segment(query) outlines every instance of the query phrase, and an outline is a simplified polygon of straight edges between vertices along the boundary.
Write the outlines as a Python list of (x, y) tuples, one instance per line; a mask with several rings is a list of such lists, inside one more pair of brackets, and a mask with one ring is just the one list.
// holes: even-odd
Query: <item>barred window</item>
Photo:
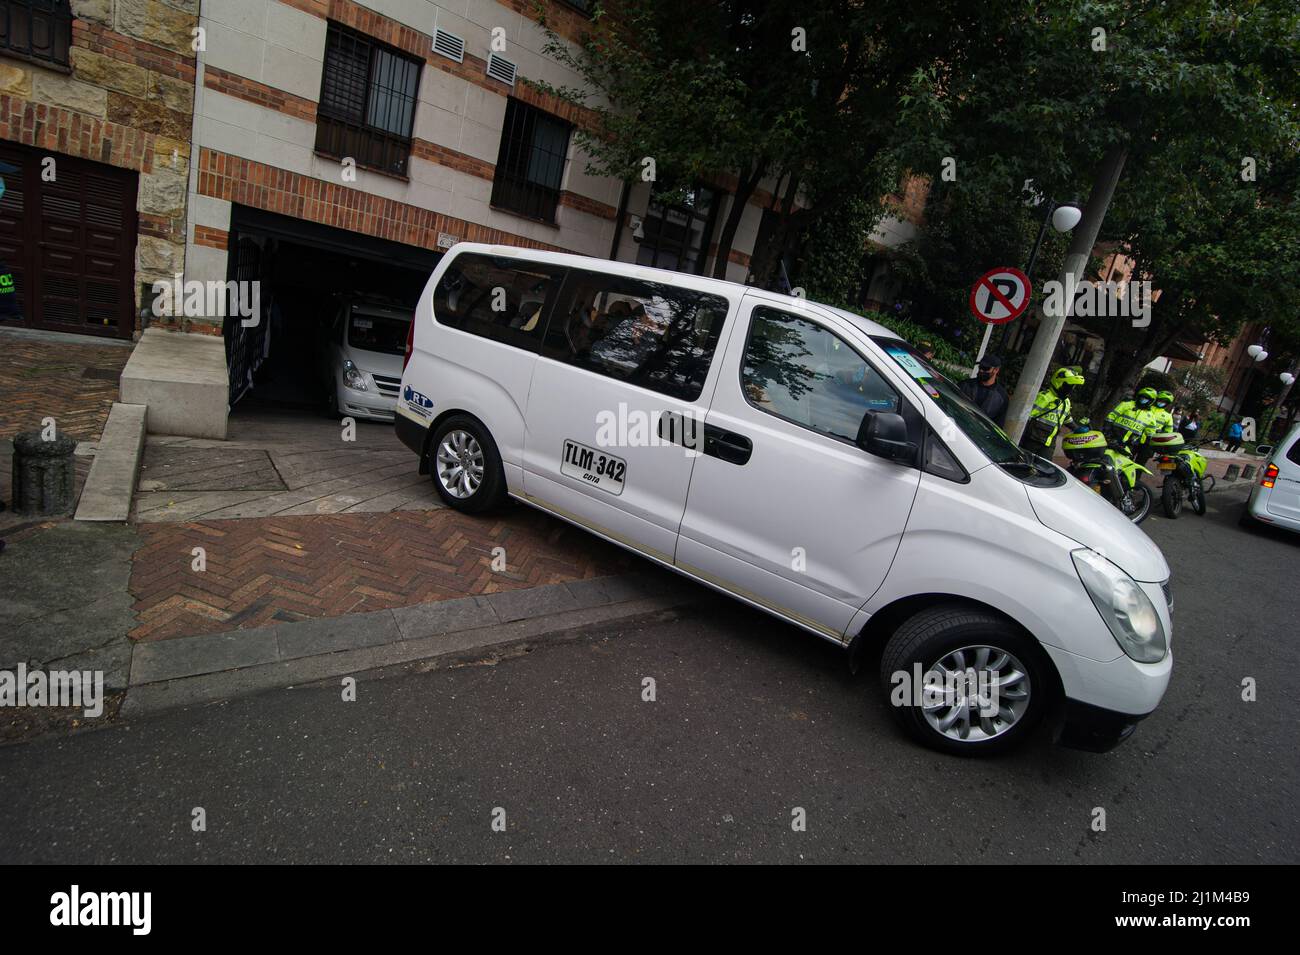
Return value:
[(316, 151), (339, 158), (353, 158), (357, 164), (399, 176), (407, 176), (414, 115), (422, 62), (334, 22), (328, 26), (320, 101), (317, 116)]
[(494, 178), (491, 204), (496, 207), (548, 223), (554, 223), (571, 129), (570, 124), (511, 97), (507, 103), (506, 115)]
[(0, 0), (0, 50), (7, 54), (44, 63), (68, 66), (72, 19), (69, 0)]

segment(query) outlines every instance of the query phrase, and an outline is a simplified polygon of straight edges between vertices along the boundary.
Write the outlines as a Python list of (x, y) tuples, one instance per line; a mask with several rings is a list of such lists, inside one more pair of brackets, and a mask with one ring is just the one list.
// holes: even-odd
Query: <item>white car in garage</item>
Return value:
[(330, 416), (346, 416), (391, 422), (401, 382), (404, 351), (413, 316), (412, 310), (395, 303), (369, 298), (345, 300), (330, 325), (324, 355), (327, 386), (326, 401)]
[(1300, 532), (1300, 425), (1298, 425), (1274, 448), (1263, 468), (1246, 504), (1242, 517), (1243, 525), (1255, 521)]

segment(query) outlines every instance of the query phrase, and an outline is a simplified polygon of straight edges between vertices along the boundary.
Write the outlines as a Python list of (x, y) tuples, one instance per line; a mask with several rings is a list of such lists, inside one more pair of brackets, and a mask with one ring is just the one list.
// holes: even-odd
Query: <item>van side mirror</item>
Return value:
[(862, 420), (856, 440), (857, 445), (869, 453), (891, 460), (914, 459), (917, 448), (916, 444), (907, 440), (907, 426), (902, 416), (893, 412), (868, 411)]

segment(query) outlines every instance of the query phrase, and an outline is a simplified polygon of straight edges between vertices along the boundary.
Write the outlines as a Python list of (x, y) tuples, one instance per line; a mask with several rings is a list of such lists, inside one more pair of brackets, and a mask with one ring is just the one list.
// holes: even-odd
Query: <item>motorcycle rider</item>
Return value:
[(1072, 420), (1070, 395), (1076, 387), (1084, 384), (1085, 380), (1079, 369), (1063, 366), (1051, 375), (1048, 386), (1042, 389), (1036, 397), (1020, 441), (1020, 446), (1050, 459), (1058, 434)]
[(1108, 428), (1114, 435), (1116, 446), (1124, 448), (1130, 457), (1139, 463), (1146, 454), (1145, 446), (1149, 436), (1155, 432), (1157, 422), (1153, 414), (1157, 393), (1153, 387), (1145, 386), (1136, 390), (1134, 398), (1120, 403), (1107, 415)]
[(1152, 415), (1155, 420), (1155, 433), (1160, 434), (1172, 433), (1176, 430), (1172, 411), (1174, 396), (1169, 390), (1160, 390), (1157, 394), (1153, 407)]

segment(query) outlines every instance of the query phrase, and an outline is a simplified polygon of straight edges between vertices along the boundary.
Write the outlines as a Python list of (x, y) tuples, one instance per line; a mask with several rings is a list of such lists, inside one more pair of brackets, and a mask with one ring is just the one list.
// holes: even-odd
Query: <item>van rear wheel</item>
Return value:
[(927, 609), (906, 620), (886, 643), (881, 662), (882, 687), (896, 718), (913, 738), (929, 747), (956, 755), (981, 756), (1004, 752), (1024, 742), (1041, 720), (1055, 689), (1043, 651), (1034, 641), (998, 616), (957, 603)]
[(499, 453), (489, 433), (478, 421), (466, 415), (454, 415), (440, 424), (434, 433), (430, 447), (431, 469), (434, 486), (442, 500), (450, 507), (466, 513), (479, 513), (500, 504), (505, 495), (506, 483)]

